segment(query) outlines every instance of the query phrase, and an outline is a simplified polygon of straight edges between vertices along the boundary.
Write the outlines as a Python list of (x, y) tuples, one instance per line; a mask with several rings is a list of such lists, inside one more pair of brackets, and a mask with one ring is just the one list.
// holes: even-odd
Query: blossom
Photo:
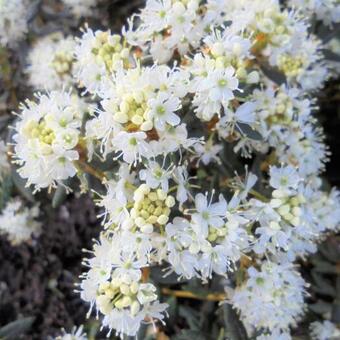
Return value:
[(78, 328), (75, 326), (74, 326), (71, 331), (71, 333), (67, 333), (63, 328), (62, 330), (63, 334), (53, 339), (55, 340), (87, 340), (87, 336), (86, 333), (83, 332), (83, 326), (79, 326)]
[(15, 199), (7, 203), (5, 207), (2, 211), (0, 217), (0, 234), (5, 235), (13, 245), (17, 245), (30, 240), (34, 237), (38, 236), (41, 232), (41, 223), (37, 219), (39, 215), (39, 210), (38, 206), (34, 206), (31, 208), (25, 207), (23, 202), (19, 199)]
[(64, 38), (62, 34), (58, 32), (59, 33), (53, 33), (38, 40), (28, 55), (28, 66), (26, 71), (29, 76), (29, 82), (35, 89), (46, 90), (53, 90), (60, 89), (71, 86), (73, 82), (72, 75), (73, 62), (74, 62), (73, 56), (75, 45), (74, 37), (68, 37)]
[(303, 313), (304, 308), (305, 282), (291, 264), (278, 264), (267, 261), (263, 261), (259, 270), (251, 266), (248, 270), (249, 278), (242, 286), (236, 289), (234, 294), (231, 299), (232, 306), (241, 313), (241, 319), (257, 328), (264, 328), (270, 331), (277, 330), (287, 331), (289, 327), (295, 325)]
[(95, 245), (94, 252), (94, 257), (87, 260), (90, 270), (83, 274), (80, 286), (82, 299), (90, 303), (99, 312), (103, 315), (103, 326), (109, 328), (109, 334), (113, 330), (119, 335), (127, 334), (125, 335), (135, 336), (143, 320), (150, 318), (157, 318), (162, 320), (164, 311), (168, 305), (160, 304), (157, 300), (156, 289), (152, 283), (141, 283), (141, 273), (140, 268), (146, 265), (146, 259), (144, 255), (140, 255), (136, 250), (136, 239), (133, 243), (129, 233), (117, 234), (109, 238), (102, 237), (102, 242)]
[(337, 329), (336, 325), (331, 322), (327, 320), (321, 322), (316, 321), (316, 322), (311, 323), (310, 328), (311, 332), (310, 334), (312, 339), (323, 340), (329, 340), (336, 339), (339, 335), (340, 337), (340, 333), (339, 329)]
[(63, 3), (68, 7), (66, 8), (70, 9), (74, 16), (78, 17), (77, 18), (90, 15), (94, 9), (97, 3), (97, 0), (63, 0)]
[(79, 140), (81, 121), (84, 110), (78, 97), (74, 96), (67, 92), (53, 91), (45, 95), (37, 94), (38, 103), (31, 101), (27, 101), (21, 107), (21, 112), (15, 128), (16, 132), (13, 138), (15, 142), (15, 158), (20, 167), (18, 171), (21, 176), (27, 179), (27, 185), (33, 184), (37, 190), (44, 187), (53, 186), (58, 182), (74, 176), (78, 172), (74, 163), (79, 159), (79, 154), (76, 148)]
[(9, 46), (14, 46), (18, 41), (24, 37), (28, 30), (27, 23), (27, 11), (28, 3), (24, 0), (14, 0), (12, 1), (1, 1), (0, 6), (0, 44), (4, 46), (11, 45)]
[(150, 99), (149, 103), (150, 109), (147, 114), (147, 116), (150, 120), (154, 120), (154, 124), (156, 128), (160, 130), (164, 130), (166, 122), (172, 126), (176, 126), (180, 123), (180, 119), (174, 112), (180, 108), (180, 100), (174, 97), (170, 99), (166, 93), (161, 93), (158, 97)]

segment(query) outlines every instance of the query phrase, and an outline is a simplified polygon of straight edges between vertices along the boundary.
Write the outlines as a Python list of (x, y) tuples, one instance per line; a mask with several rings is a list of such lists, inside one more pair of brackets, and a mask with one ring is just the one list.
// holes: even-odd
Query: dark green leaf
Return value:
[(0, 329), (0, 338), (2, 338), (6, 340), (17, 340), (19, 336), (26, 333), (31, 327), (34, 321), (34, 317), (28, 317), (26, 318), (20, 319), (12, 322), (8, 324), (1, 328)]
[(310, 304), (309, 306), (310, 310), (311, 310), (317, 314), (322, 315), (328, 313), (330, 313), (332, 309), (332, 304), (321, 301), (318, 301), (318, 302), (314, 304)]
[(59, 207), (65, 200), (67, 196), (66, 188), (62, 185), (59, 184), (59, 185), (56, 190), (53, 196), (52, 203), (52, 207), (55, 208)]
[(187, 306), (179, 306), (179, 315), (184, 318), (187, 322), (191, 330), (200, 330), (200, 324), (198, 319), (198, 315), (199, 316), (197, 311)]
[(194, 340), (192, 339), (199, 340), (206, 340), (208, 339), (207, 336), (200, 331), (190, 330), (184, 330), (179, 334), (171, 338), (173, 340)]
[(247, 138), (259, 141), (263, 140), (263, 138), (261, 134), (257, 131), (247, 124), (238, 122), (235, 126), (235, 129), (242, 135), (247, 137)]
[(339, 35), (340, 29), (340, 23), (333, 25), (333, 27), (330, 27), (320, 24), (317, 31), (317, 35), (320, 37), (324, 44), (330, 41), (333, 37), (337, 37)]
[(11, 176), (5, 176), (0, 184), (0, 211), (4, 208), (9, 200), (10, 200), (12, 191), (13, 184)]
[(231, 305), (226, 303), (222, 307), (223, 312), (223, 316), (225, 327), (227, 338), (231, 340), (246, 340), (248, 339), (246, 331), (243, 325), (234, 309), (233, 309)]
[(324, 273), (330, 274), (337, 273), (337, 269), (336, 265), (331, 264), (331, 263), (313, 258), (312, 259), (311, 261), (315, 267), (314, 266), (314, 270), (315, 272)]
[(316, 292), (320, 293), (321, 294), (329, 296), (334, 297), (336, 296), (336, 292), (335, 289), (329, 281), (321, 275), (319, 274), (314, 270), (313, 269), (311, 273), (313, 278), (314, 283), (311, 288)]
[(25, 197), (28, 201), (33, 202), (35, 201), (34, 198), (32, 191), (29, 187), (26, 187), (26, 180), (21, 177), (18, 173), (16, 168), (14, 166), (11, 173), (13, 182), (18, 191)]
[(333, 52), (334, 51), (328, 50), (323, 50), (323, 53), (326, 59), (331, 61), (340, 62), (340, 55)]
[(262, 63), (261, 68), (263, 72), (268, 78), (276, 83), (276, 84), (281, 85), (287, 82), (285, 75), (278, 70), (278, 69), (265, 65), (263, 65)]

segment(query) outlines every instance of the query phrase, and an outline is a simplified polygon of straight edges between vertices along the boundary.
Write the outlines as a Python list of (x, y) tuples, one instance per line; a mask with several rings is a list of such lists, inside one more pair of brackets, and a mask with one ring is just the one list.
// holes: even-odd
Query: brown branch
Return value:
[(177, 290), (172, 290), (168, 288), (162, 288), (161, 292), (165, 295), (168, 295), (180, 298), (184, 298), (200, 300), (211, 301), (216, 301), (216, 302), (220, 301), (224, 301), (227, 299), (227, 295), (223, 293), (210, 293), (206, 295), (197, 295), (189, 291)]

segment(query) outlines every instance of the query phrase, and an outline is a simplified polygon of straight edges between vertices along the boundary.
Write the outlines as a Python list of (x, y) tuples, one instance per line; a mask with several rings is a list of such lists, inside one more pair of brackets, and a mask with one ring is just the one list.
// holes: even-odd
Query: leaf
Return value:
[(336, 296), (336, 292), (334, 287), (329, 283), (329, 281), (324, 278), (324, 277), (313, 270), (312, 271), (311, 273), (314, 281), (314, 284), (311, 286), (312, 290), (318, 293), (329, 296), (334, 297)]
[(1, 328), (0, 329), (0, 338), (2, 338), (6, 340), (17, 340), (19, 336), (27, 332), (31, 327), (35, 319), (34, 317), (29, 317), (25, 318), (19, 319), (8, 324)]
[(242, 135), (246, 136), (247, 138), (259, 141), (263, 140), (263, 138), (261, 134), (257, 131), (253, 129), (250, 125), (243, 123), (237, 122), (236, 126), (235, 124), (235, 129)]
[(248, 339), (247, 334), (242, 322), (240, 320), (234, 309), (233, 309), (231, 305), (226, 303), (222, 307), (224, 323), (225, 325), (227, 338), (231, 340), (246, 340)]
[(18, 174), (17, 169), (18, 168), (13, 167), (11, 173), (13, 182), (15, 186), (18, 190), (28, 201), (33, 202), (35, 201), (34, 198), (33, 194), (30, 188), (28, 187), (26, 187), (26, 180), (24, 179)]
[(326, 49), (324, 51), (323, 49), (323, 53), (325, 58), (326, 59), (331, 61), (340, 62), (340, 55), (333, 52), (333, 51)]
[(198, 318), (198, 312), (195, 310), (189, 307), (185, 306), (179, 306), (179, 315), (184, 318), (187, 322), (191, 330), (200, 330), (200, 324)]
[(340, 23), (336, 24), (335, 24), (331, 27), (326, 26), (322, 24), (319, 25), (317, 32), (317, 34), (324, 44), (330, 41), (333, 37), (337, 37), (340, 31)]
[(336, 265), (334, 265), (328, 262), (312, 258), (311, 261), (314, 266), (314, 271), (319, 273), (332, 274), (337, 273), (337, 269)]
[(0, 211), (4, 208), (9, 200), (10, 200), (12, 191), (13, 183), (11, 177), (12, 176), (5, 176), (2, 181), (0, 185)]
[(192, 339), (199, 340), (207, 340), (207, 336), (200, 331), (188, 330), (184, 330), (179, 334), (171, 338), (173, 340), (194, 340)]
[(169, 306), (167, 310), (168, 316), (167, 321), (168, 325), (174, 325), (177, 318), (178, 307), (177, 298), (173, 296), (172, 296), (165, 301)]
[(277, 85), (281, 85), (287, 82), (285, 75), (278, 70), (278, 69), (271, 67), (268, 65), (261, 64), (261, 68), (263, 72), (270, 80), (274, 81)]
[(309, 309), (316, 313), (317, 314), (321, 315), (325, 314), (330, 313), (332, 309), (332, 305), (331, 303), (327, 303), (322, 301), (318, 301), (317, 303), (309, 305)]
[(59, 185), (56, 190), (53, 196), (52, 201), (52, 207), (54, 208), (58, 208), (65, 200), (67, 196), (67, 194), (65, 186), (59, 184)]

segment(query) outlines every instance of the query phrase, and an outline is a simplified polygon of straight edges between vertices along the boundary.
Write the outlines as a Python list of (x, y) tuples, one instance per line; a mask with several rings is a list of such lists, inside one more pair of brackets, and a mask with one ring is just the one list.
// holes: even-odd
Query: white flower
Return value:
[(64, 329), (62, 329), (63, 333), (61, 336), (57, 336), (54, 340), (87, 340), (87, 336), (86, 333), (83, 332), (83, 326), (79, 326), (78, 328), (75, 326), (74, 326), (71, 331), (71, 333), (67, 333)]
[(301, 179), (296, 169), (295, 170), (292, 166), (280, 167), (280, 168), (272, 166), (270, 169), (270, 184), (273, 188), (282, 190), (283, 191), (288, 191), (288, 193), (291, 189), (296, 190)]
[(340, 7), (336, 0), (327, 0), (323, 1), (317, 0), (290, 0), (289, 2), (291, 6), (295, 7), (311, 20), (312, 20), (313, 15), (316, 15), (317, 19), (323, 21), (323, 23), (330, 26), (334, 23), (340, 22)]
[(55, 90), (70, 86), (73, 82), (72, 77), (73, 57), (75, 42), (73, 37), (64, 38), (61, 33), (54, 33), (38, 40), (28, 55), (28, 66), (26, 71), (29, 76), (29, 82), (35, 89), (48, 90)]
[(197, 212), (192, 215), (192, 219), (202, 228), (203, 233), (207, 234), (209, 224), (210, 225), (217, 228), (220, 227), (224, 224), (223, 218), (226, 216), (227, 208), (227, 204), (225, 200), (221, 194), (219, 197), (219, 201), (215, 203), (212, 203), (212, 196), (209, 202), (207, 196), (200, 193), (195, 196), (195, 208)]
[(140, 161), (143, 156), (148, 158), (153, 156), (150, 153), (149, 148), (145, 140), (147, 136), (144, 132), (139, 132), (129, 133), (124, 131), (120, 131), (112, 140), (112, 144), (116, 151), (119, 152), (119, 155), (122, 155), (124, 161), (130, 164)]
[(28, 8), (29, 4), (24, 0), (10, 0), (12, 1), (1, 0), (0, 5), (0, 44), (4, 46), (8, 45), (13, 46), (26, 34), (28, 29), (27, 24), (28, 17), (27, 16)]
[(85, 87), (87, 91), (93, 94), (103, 95), (111, 85), (111, 80), (110, 78), (111, 72), (116, 71), (128, 63), (129, 53), (129, 49), (123, 47), (120, 35), (113, 35), (108, 31), (102, 31), (98, 30), (94, 32), (90, 28), (86, 27), (82, 37), (77, 40), (77, 45), (75, 49), (75, 55), (77, 62), (75, 65), (75, 75), (81, 86)]
[(194, 146), (194, 150), (196, 154), (195, 159), (197, 157), (200, 162), (201, 160), (203, 164), (206, 165), (213, 161), (220, 163), (220, 160), (218, 156), (219, 152), (224, 148), (221, 144), (215, 144), (213, 143), (213, 139), (208, 139), (204, 144), (200, 143), (196, 143)]
[(16, 124), (16, 133), (13, 138), (15, 142), (15, 155), (16, 161), (20, 166), (18, 172), (23, 178), (27, 178), (27, 185), (33, 184), (37, 190), (41, 188), (55, 185), (58, 182), (74, 176), (77, 172), (74, 162), (78, 160), (79, 155), (75, 148), (78, 143), (82, 116), (84, 112), (81, 101), (78, 97), (66, 92), (53, 91), (47, 95), (38, 95), (38, 104), (31, 101), (26, 101), (26, 104), (21, 106), (22, 111)]
[(25, 207), (23, 202), (17, 199), (7, 203), (0, 216), (0, 234), (6, 235), (9, 240), (13, 245), (17, 245), (21, 243), (26, 242), (35, 237), (39, 235), (41, 231), (41, 223), (36, 220), (39, 214), (39, 209), (37, 205), (31, 208)]
[(263, 328), (270, 331), (277, 330), (288, 331), (290, 326), (295, 326), (304, 312), (305, 283), (301, 276), (294, 268), (292, 264), (277, 264), (272, 262), (264, 261), (263, 260), (260, 271), (253, 267), (248, 268), (248, 279), (242, 286), (237, 288), (231, 299), (231, 303), (240, 313), (242, 320), (258, 329)]
[(90, 16), (93, 12), (97, 3), (97, 0), (62, 0), (65, 5), (70, 9), (73, 14), (74, 15), (78, 18), (85, 16)]
[(336, 326), (335, 324), (327, 320), (321, 322), (316, 321), (316, 322), (311, 323), (310, 328), (311, 332), (310, 333), (311, 338), (315, 340), (336, 340), (340, 335), (340, 331)]
[(161, 93), (155, 98), (150, 99), (148, 103), (150, 107), (150, 111), (148, 111), (146, 115), (147, 115), (148, 119), (153, 120), (155, 127), (160, 130), (164, 131), (166, 123), (172, 126), (176, 126), (180, 123), (180, 119), (174, 112), (180, 109), (180, 100), (175, 97), (169, 97), (169, 95), (165, 93)]
[[(151, 283), (141, 283), (141, 268), (147, 266), (147, 253), (140, 253), (141, 248), (138, 250), (141, 240), (139, 235), (134, 235), (128, 232), (120, 233), (115, 232), (110, 238), (102, 237), (101, 242), (96, 244), (94, 250), (94, 257), (86, 261), (91, 270), (81, 276), (83, 279), (80, 285), (82, 299), (91, 303), (91, 310), (94, 305), (96, 310), (101, 313), (104, 317), (102, 322), (103, 326), (109, 328), (109, 334), (113, 330), (119, 335), (127, 334), (125, 335), (135, 336), (140, 326), (144, 319), (153, 318), (163, 319), (163, 313), (168, 306), (165, 304), (159, 304), (155, 293), (156, 289)], [(150, 252), (151, 248), (146, 251)]]
[(169, 180), (171, 177), (172, 171), (172, 167), (171, 165), (168, 169), (164, 169), (158, 163), (154, 161), (150, 161), (148, 164), (147, 169), (144, 169), (140, 170), (139, 175), (140, 179), (146, 182), (146, 183), (150, 188), (154, 189), (160, 186), (163, 191), (168, 192), (169, 186)]

